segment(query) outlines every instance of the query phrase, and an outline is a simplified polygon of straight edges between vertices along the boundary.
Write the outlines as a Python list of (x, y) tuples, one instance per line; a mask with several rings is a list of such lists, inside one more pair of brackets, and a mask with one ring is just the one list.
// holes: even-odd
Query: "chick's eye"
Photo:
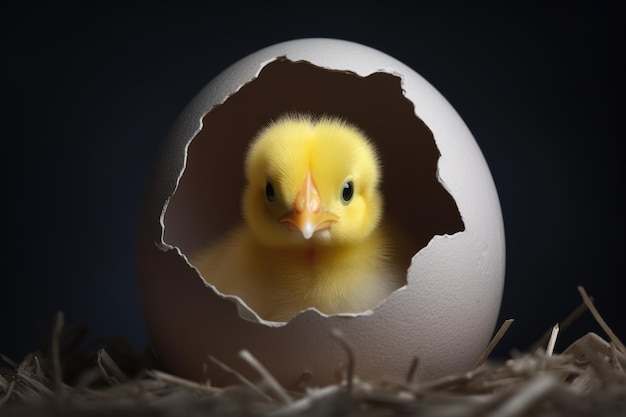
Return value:
[(265, 193), (266, 197), (269, 202), (273, 202), (275, 199), (275, 192), (271, 182), (268, 181), (266, 184)]
[(342, 192), (342, 199), (344, 204), (345, 204), (349, 203), (352, 199), (354, 194), (354, 185), (352, 181), (348, 181), (344, 184)]

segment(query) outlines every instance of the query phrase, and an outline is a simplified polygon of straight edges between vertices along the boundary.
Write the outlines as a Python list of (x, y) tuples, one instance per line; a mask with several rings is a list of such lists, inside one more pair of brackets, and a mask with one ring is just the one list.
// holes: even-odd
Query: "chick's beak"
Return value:
[(309, 170), (302, 186), (298, 192), (294, 204), (293, 211), (284, 215), (279, 218), (279, 222), (285, 225), (290, 229), (300, 231), (305, 239), (310, 239), (315, 232), (328, 229), (339, 219), (336, 215), (322, 211), (322, 201)]

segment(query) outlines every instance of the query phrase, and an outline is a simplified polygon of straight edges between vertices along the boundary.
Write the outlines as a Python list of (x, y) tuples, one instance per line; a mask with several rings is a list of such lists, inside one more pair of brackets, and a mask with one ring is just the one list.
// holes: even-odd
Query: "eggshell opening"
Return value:
[[(329, 39), (302, 39), (269, 46), (237, 62), (209, 83), (182, 113), (165, 142), (149, 182), (139, 221), (137, 253), (139, 291), (148, 331), (164, 365), (178, 375), (223, 386), (239, 380), (214, 361), (214, 357), (252, 380), (259, 376), (237, 354), (247, 348), (286, 389), (302, 389), (302, 375), (309, 374), (308, 385), (317, 386), (339, 381), (347, 360), (344, 349), (330, 336), (330, 329), (340, 328), (352, 345), (357, 375), (366, 378), (404, 378), (416, 356), (421, 360), (415, 377), (426, 379), (469, 369), (489, 342), (499, 309), (504, 275), (504, 232), (498, 198), (488, 167), (468, 128), (447, 101), (427, 82), (404, 64), (374, 49), (349, 42)], [(406, 253), (409, 283), (367, 314), (323, 316), (314, 311), (305, 311), (283, 325), (252, 321), (238, 300), (218, 295), (185, 259), (196, 249), (216, 241), (241, 221), (241, 193), (244, 185), (243, 158), (248, 142), (261, 127), (287, 110), (340, 116), (359, 126), (374, 141), (382, 157), (386, 215), (391, 216), (414, 237), (413, 247)]]
[(398, 254), (408, 270), (412, 256), (425, 246), (436, 235), (449, 235), (464, 230), (464, 225), (452, 196), (440, 183), (437, 173), (439, 153), (430, 130), (415, 114), (414, 104), (403, 95), (401, 76), (379, 71), (364, 77), (351, 72), (326, 69), (304, 61), (294, 61), (281, 57), (264, 65), (256, 77), (203, 116), (201, 128), (188, 146), (185, 169), (164, 214), (164, 241), (188, 256), (212, 244), (242, 223), (241, 197), (245, 184), (243, 163), (250, 141), (270, 121), (288, 112), (338, 116), (359, 127), (377, 147), (383, 167), (382, 191), (385, 203), (385, 216), (406, 231), (411, 240), (407, 253)]

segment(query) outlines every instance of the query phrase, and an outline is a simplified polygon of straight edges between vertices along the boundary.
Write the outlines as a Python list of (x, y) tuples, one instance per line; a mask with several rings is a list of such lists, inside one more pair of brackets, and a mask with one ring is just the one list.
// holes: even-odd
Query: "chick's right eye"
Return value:
[(275, 199), (275, 192), (273, 187), (271, 183), (268, 181), (266, 184), (265, 193), (266, 197), (269, 202), (273, 202)]
[(354, 183), (351, 181), (349, 181), (344, 184), (342, 191), (342, 195), (343, 203), (347, 205), (348, 204), (349, 204), (353, 197), (354, 193)]

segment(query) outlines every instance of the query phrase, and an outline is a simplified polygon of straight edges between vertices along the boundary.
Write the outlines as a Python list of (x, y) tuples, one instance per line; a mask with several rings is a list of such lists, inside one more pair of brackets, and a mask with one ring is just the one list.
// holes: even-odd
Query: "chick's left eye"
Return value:
[(352, 181), (349, 181), (344, 184), (342, 192), (342, 198), (344, 203), (348, 203), (352, 200), (354, 193), (354, 185)]
[(268, 181), (266, 184), (265, 193), (266, 197), (269, 202), (273, 202), (275, 199), (275, 192), (271, 182)]

